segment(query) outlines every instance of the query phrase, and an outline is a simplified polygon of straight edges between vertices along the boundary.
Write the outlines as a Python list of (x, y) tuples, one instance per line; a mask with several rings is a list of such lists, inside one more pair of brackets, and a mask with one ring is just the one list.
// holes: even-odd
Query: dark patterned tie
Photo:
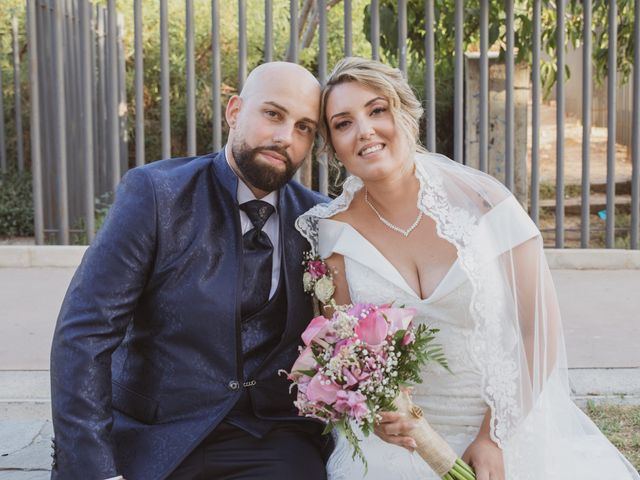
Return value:
[(243, 235), (243, 284), (241, 310), (242, 318), (245, 319), (256, 311), (268, 301), (271, 287), (273, 246), (267, 234), (262, 229), (267, 220), (275, 210), (271, 204), (258, 200), (252, 200), (239, 206), (247, 215), (254, 227)]

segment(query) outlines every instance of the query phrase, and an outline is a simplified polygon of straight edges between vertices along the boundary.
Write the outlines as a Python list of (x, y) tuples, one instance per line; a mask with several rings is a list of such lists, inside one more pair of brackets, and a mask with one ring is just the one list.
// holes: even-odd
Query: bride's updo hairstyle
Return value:
[(387, 99), (397, 128), (406, 139), (410, 146), (410, 151), (423, 150), (419, 143), (419, 138), (420, 119), (423, 113), (423, 109), (415, 94), (400, 70), (396, 69), (377, 61), (356, 57), (346, 57), (336, 65), (327, 80), (321, 94), (321, 121), (318, 129), (323, 141), (322, 149), (328, 151), (333, 158), (335, 152), (331, 143), (329, 127), (326, 118), (326, 108), (328, 99), (334, 87), (343, 83), (356, 82), (374, 91)]

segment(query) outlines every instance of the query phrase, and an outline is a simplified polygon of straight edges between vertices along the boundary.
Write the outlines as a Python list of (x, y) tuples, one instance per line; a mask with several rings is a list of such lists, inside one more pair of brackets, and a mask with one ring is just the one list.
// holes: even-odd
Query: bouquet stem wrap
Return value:
[(422, 415), (422, 410), (414, 404), (408, 392), (402, 390), (394, 402), (399, 412), (415, 419), (417, 425), (409, 434), (415, 441), (417, 446), (416, 451), (433, 470), (442, 478), (475, 478), (470, 468), (464, 464), (466, 472), (466, 476), (453, 476), (456, 471), (462, 462), (458, 456), (448, 444), (430, 425)]

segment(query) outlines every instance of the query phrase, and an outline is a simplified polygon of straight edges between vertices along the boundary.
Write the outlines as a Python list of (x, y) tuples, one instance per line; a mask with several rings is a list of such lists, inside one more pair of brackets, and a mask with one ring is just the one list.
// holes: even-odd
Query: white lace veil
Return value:
[[(543, 242), (539, 231), (521, 206), (504, 186), (492, 177), (436, 154), (418, 153), (416, 157), (416, 175), (421, 185), (417, 206), (436, 222), (438, 235), (456, 247), (460, 263), (471, 283), (473, 292), (470, 307), (475, 326), (474, 334), (469, 338), (468, 348), (482, 376), (482, 397), (491, 409), (491, 438), (513, 458), (519, 456), (518, 465), (531, 465), (526, 475), (521, 471), (517, 478), (540, 478), (540, 465), (547, 464), (558, 443), (546, 441), (551, 438), (569, 441), (577, 435), (596, 434), (604, 438), (588, 418), (570, 401), (567, 362), (558, 304), (552, 279), (543, 251)], [(329, 204), (318, 205), (297, 219), (296, 227), (309, 241), (314, 252), (318, 251), (318, 219), (330, 217), (346, 209), (363, 183), (359, 178), (352, 176), (345, 181), (342, 194)], [(605, 448), (616, 450), (604, 440)]]

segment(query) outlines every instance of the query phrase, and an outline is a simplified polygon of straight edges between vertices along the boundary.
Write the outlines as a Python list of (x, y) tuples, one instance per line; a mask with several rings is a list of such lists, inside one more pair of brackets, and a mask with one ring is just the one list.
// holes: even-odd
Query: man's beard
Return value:
[[(289, 181), (293, 176), (297, 169), (293, 165), (290, 157), (285, 149), (275, 145), (251, 148), (244, 141), (232, 146), (233, 157), (238, 168), (244, 179), (254, 187), (265, 192), (269, 192), (277, 190)], [(273, 166), (257, 161), (255, 156), (264, 151), (273, 151), (283, 157), (285, 168), (284, 170), (280, 170)]]

